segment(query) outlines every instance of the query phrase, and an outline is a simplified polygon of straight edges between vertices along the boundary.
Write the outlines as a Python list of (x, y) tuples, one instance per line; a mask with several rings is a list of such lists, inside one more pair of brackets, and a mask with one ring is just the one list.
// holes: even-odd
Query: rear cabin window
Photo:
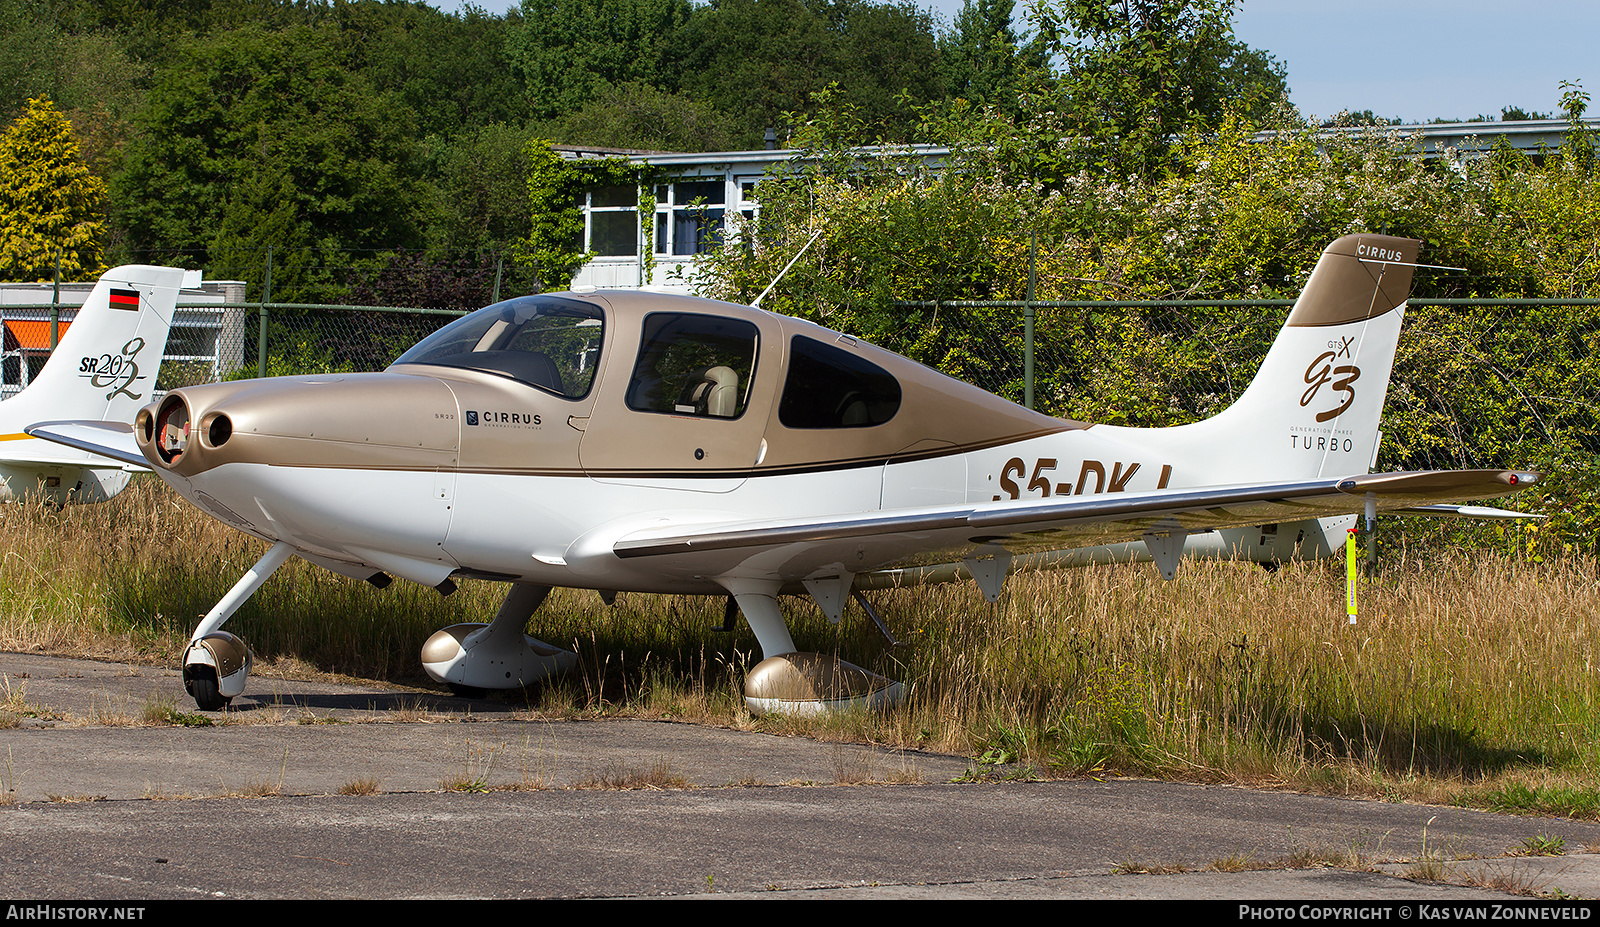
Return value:
[(758, 332), (751, 322), (715, 316), (679, 313), (653, 313), (645, 317), (640, 350), (627, 393), (627, 407), (637, 411), (719, 418), (739, 418), (747, 406), (756, 356)]
[(788, 373), (779, 407), (780, 422), (787, 427), (797, 429), (822, 429), (868, 427), (888, 422), (899, 410), (902, 394), (898, 381), (886, 370), (846, 350), (803, 336), (792, 338)]

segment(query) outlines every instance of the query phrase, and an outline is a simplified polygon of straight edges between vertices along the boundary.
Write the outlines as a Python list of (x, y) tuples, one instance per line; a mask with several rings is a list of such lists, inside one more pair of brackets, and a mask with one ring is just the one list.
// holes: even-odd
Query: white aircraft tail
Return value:
[(0, 404), (0, 500), (18, 498), (42, 488), (53, 501), (97, 501), (118, 492), (128, 477), (100, 479), (99, 471), (123, 465), (26, 436), (23, 429), (41, 421), (68, 420), (128, 422), (152, 396), (180, 289), (200, 284), (200, 271), (143, 265), (127, 265), (105, 272), (88, 296), (43, 368), (22, 392)]
[(1195, 424), (1163, 429), (1115, 429), (1128, 444), (1145, 446), (1177, 464), (1170, 486), (1241, 483), (1265, 479), (1295, 479), (1368, 473), (1376, 454), (1380, 419), (1420, 245), (1416, 240), (1358, 233), (1337, 239), (1325, 250), (1253, 381), (1235, 403), (1215, 417)]

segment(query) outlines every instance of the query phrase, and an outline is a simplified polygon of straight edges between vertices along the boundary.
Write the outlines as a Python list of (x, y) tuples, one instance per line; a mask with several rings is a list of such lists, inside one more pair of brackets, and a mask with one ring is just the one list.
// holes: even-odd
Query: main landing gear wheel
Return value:
[(528, 619), (549, 593), (549, 586), (515, 583), (490, 624), (464, 623), (446, 627), (432, 635), (424, 645), (422, 652), (423, 668), (432, 679), (443, 684), (459, 697), (482, 698), (492, 691), (512, 689), (532, 684), (576, 666), (577, 655), (525, 635), (522, 630)]

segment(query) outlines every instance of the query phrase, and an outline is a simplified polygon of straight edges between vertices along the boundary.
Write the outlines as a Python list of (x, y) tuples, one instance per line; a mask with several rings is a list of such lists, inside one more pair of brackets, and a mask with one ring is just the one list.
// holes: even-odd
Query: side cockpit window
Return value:
[(508, 377), (570, 399), (586, 397), (592, 386), (604, 336), (604, 317), (598, 308), (582, 302), (544, 296), (528, 296), (496, 304), (459, 319), (415, 345), (394, 363), (399, 364), (428, 364), (477, 370)]
[(805, 336), (795, 336), (792, 341), (788, 372), (779, 408), (779, 419), (784, 426), (796, 429), (819, 429), (868, 427), (889, 422), (899, 409), (902, 395), (899, 383), (888, 371), (844, 349)]
[(746, 321), (706, 315), (676, 313), (652, 313), (644, 318), (640, 349), (627, 392), (627, 407), (637, 411), (736, 419), (743, 414), (748, 402), (757, 346), (757, 327)]

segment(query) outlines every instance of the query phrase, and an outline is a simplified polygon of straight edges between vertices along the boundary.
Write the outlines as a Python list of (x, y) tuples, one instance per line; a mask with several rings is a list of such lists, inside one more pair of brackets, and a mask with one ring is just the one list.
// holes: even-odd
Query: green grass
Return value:
[[(672, 718), (964, 753), (997, 775), (1100, 776), (1123, 774), (1300, 787), (1330, 792), (1600, 818), (1594, 782), (1600, 767), (1600, 680), (1596, 673), (1600, 567), (1582, 558), (1529, 563), (1501, 552), (1390, 555), (1362, 591), (1360, 623), (1350, 626), (1343, 611), (1343, 564), (1290, 565), (1271, 574), (1249, 564), (1186, 564), (1175, 581), (1163, 584), (1147, 564), (1012, 576), (1000, 601), (990, 605), (971, 584), (886, 591), (871, 596), (903, 645), (891, 648), (855, 609), (835, 627), (806, 598), (784, 600), (798, 648), (833, 653), (907, 683), (906, 704), (880, 715), (853, 714), (813, 721), (751, 718), (743, 712), (739, 686), (760, 652), (747, 627), (721, 634), (722, 599), (624, 594), (609, 608), (592, 592), (558, 589), (535, 615), (528, 633), (579, 653), (580, 668), (558, 681), (506, 696), (553, 716), (605, 714)], [(0, 647), (174, 665), (196, 621), (260, 555), (264, 545), (207, 519), (154, 481), (141, 480), (111, 503), (55, 511), (31, 505), (0, 506)], [(469, 580), (450, 598), (400, 581), (380, 591), (293, 559), (226, 626), (255, 648), (261, 673), (344, 675), (426, 685), (417, 657), (424, 640), (440, 626), (492, 616), (505, 587)]]

